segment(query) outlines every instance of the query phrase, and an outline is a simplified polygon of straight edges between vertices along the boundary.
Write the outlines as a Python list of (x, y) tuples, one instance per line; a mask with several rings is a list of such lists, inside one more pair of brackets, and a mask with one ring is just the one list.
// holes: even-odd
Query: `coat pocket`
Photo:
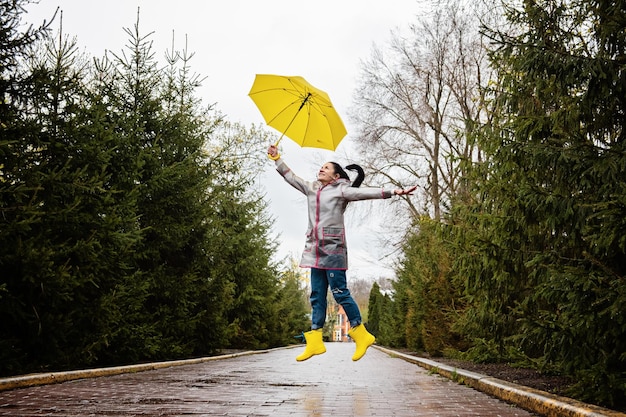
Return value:
[(321, 245), (322, 249), (325, 254), (345, 254), (345, 232), (344, 228), (338, 227), (324, 227), (322, 230), (322, 240)]

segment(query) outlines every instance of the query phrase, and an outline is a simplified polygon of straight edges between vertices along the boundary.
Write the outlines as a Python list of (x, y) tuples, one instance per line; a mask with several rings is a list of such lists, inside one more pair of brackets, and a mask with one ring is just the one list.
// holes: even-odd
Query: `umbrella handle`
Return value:
[(278, 160), (280, 158), (280, 154), (277, 153), (276, 156), (272, 156), (269, 154), (268, 153), (268, 158), (274, 161)]
[[(274, 161), (278, 160), (280, 157), (280, 153), (277, 152), (275, 156), (270, 155), (269, 153), (267, 154), (268, 158)], [(278, 147), (278, 145), (284, 135), (281, 135), (281, 136), (276, 142), (273, 146), (276, 147)]]

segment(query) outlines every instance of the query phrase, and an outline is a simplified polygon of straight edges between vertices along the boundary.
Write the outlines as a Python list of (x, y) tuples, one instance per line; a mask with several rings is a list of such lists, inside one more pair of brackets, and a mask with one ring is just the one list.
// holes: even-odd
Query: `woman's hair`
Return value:
[[(351, 185), (353, 187), (358, 187), (362, 184), (365, 175), (363, 170), (360, 166), (355, 164), (347, 165), (346, 169), (357, 172), (357, 177)], [(349, 176), (339, 164), (335, 162), (331, 162), (334, 168), (334, 172), (340, 176), (340, 177), (345, 179), (350, 180)]]

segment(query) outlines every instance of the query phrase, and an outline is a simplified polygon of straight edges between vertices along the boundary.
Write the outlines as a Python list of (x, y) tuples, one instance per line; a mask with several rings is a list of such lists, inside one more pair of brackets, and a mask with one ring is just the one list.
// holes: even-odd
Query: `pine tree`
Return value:
[(208, 159), (213, 172), (219, 173), (212, 184), (212, 200), (211, 204), (214, 233), (211, 237), (215, 266), (222, 277), (227, 277), (231, 285), (230, 302), (225, 312), (228, 323), (228, 343), (235, 348), (263, 348), (269, 346), (274, 338), (272, 334), (276, 321), (283, 319), (275, 315), (279, 312), (267, 301), (276, 299), (281, 289), (274, 268), (270, 267), (275, 243), (270, 242), (268, 226), (272, 221), (265, 214), (266, 206), (263, 200), (262, 189), (258, 183), (258, 173), (262, 164), (267, 163), (263, 153), (258, 152), (270, 141), (265, 133), (258, 132), (255, 128), (247, 129), (240, 125), (224, 122), (213, 141), (208, 144), (211, 151)]
[[(130, 31), (128, 49), (90, 62), (78, 54), (76, 44), (61, 33), (55, 38), (42, 37), (43, 32), (17, 33), (21, 2), (0, 2), (3, 12), (0, 22), (7, 30), (0, 32), (0, 86), (3, 99), (0, 108), (0, 222), (0, 312), (4, 318), (0, 333), (1, 373), (119, 364), (211, 354), (224, 347), (262, 348), (291, 342), (292, 333), (302, 328), (303, 304), (290, 299), (295, 295), (302, 301), (299, 285), (291, 280), (276, 280), (277, 269), (272, 260), (275, 243), (269, 238), (267, 214), (257, 173), (267, 161), (260, 150), (269, 142), (268, 133), (227, 123), (211, 106), (204, 108), (194, 94), (201, 80), (190, 72), (191, 55), (185, 50), (168, 54), (169, 68), (159, 70), (148, 37), (140, 34), (138, 24)], [(39, 35), (45, 42), (34, 55), (28, 49)]]
[(38, 147), (36, 138), (38, 129), (36, 122), (26, 112), (31, 96), (37, 94), (33, 85), (33, 75), (26, 70), (22, 64), (37, 40), (45, 36), (45, 26), (36, 29), (30, 28), (21, 33), (21, 15), (29, 0), (1, 0), (0, 5), (0, 314), (3, 318), (3, 325), (0, 330), (0, 373), (5, 374), (22, 366), (28, 353), (30, 340), (36, 338), (38, 328), (25, 326), (26, 321), (33, 322), (33, 307), (20, 299), (32, 289), (22, 279), (24, 272), (21, 258), (24, 253), (31, 257), (33, 253), (28, 242), (28, 235), (31, 227), (42, 220), (37, 212), (37, 199), (38, 185), (29, 179), (30, 174), (38, 162), (36, 151)]
[(392, 312), (392, 302), (391, 297), (387, 294), (383, 294), (380, 289), (380, 285), (375, 281), (371, 288), (368, 305), (368, 319), (366, 324), (369, 331), (376, 336), (377, 342), (380, 344), (390, 346), (397, 346)]
[(299, 342), (295, 337), (301, 334), (302, 331), (310, 327), (309, 310), (307, 295), (301, 285), (302, 279), (301, 273), (296, 269), (283, 270), (279, 275), (279, 287), (275, 299), (272, 303), (274, 310), (270, 324), (272, 337), (270, 341), (270, 347), (283, 346)]
[(481, 145), (487, 154), (487, 162), (480, 168), (479, 203), (467, 212), (467, 224), (472, 224), (471, 241), (459, 263), (466, 266), (459, 272), (469, 277), (468, 292), (472, 296), (471, 321), (488, 343), (495, 342), (502, 354), (507, 349), (521, 350), (536, 361), (575, 377), (579, 384), (579, 398), (609, 405), (623, 404), (626, 400), (625, 320), (623, 315), (626, 254), (624, 147), (626, 17), (620, 7), (606, 1), (542, 2), (525, 1), (520, 8), (509, 7), (507, 17), (513, 29), (507, 33), (489, 32), (496, 45), (492, 52), (492, 61), (499, 71), (501, 85), (495, 93), (499, 112), (490, 134), (485, 134)]

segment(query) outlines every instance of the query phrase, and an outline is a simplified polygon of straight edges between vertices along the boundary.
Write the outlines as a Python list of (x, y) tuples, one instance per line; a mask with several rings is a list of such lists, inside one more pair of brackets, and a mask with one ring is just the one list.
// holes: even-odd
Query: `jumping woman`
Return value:
[(282, 159), (275, 145), (270, 145), (267, 152), (270, 159), (275, 161), (277, 172), (291, 185), (307, 197), (308, 213), (308, 224), (305, 247), (299, 267), (311, 269), (311, 288), (310, 301), (312, 309), (312, 319), (311, 330), (304, 333), (306, 344), (305, 351), (295, 358), (298, 362), (326, 352), (322, 337), (322, 332), (326, 318), (327, 302), (327, 293), (329, 286), (336, 302), (342, 306), (348, 318), (351, 327), (348, 334), (356, 342), (356, 350), (352, 358), (353, 362), (359, 360), (375, 341), (375, 337), (369, 333), (363, 324), (359, 308), (347, 288), (346, 273), (348, 266), (344, 219), (344, 212), (349, 202), (372, 199), (386, 199), (396, 195), (411, 194), (416, 188), (385, 190), (381, 188), (359, 188), (364, 178), (363, 170), (357, 165), (349, 165), (345, 169), (357, 171), (357, 177), (351, 185), (348, 175), (340, 165), (334, 162), (327, 162), (319, 170), (316, 181), (306, 181), (294, 174)]

